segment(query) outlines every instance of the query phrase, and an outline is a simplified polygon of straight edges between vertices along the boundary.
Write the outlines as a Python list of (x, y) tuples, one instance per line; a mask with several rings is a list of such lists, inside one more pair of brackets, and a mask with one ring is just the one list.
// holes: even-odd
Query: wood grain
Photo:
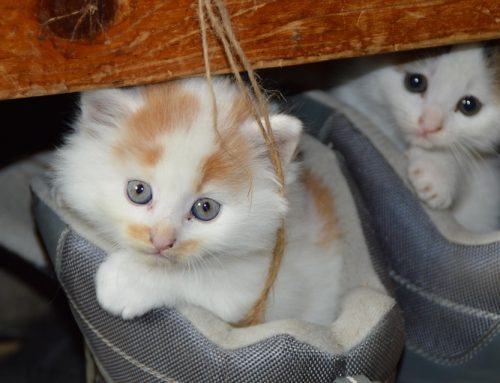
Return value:
[[(197, 74), (204, 72), (195, 0), (0, 0), (0, 99), (78, 91), (96, 87), (119, 86), (156, 82), (182, 76)], [(405, 50), (461, 42), (500, 38), (500, 2), (496, 0), (294, 0), (226, 0), (235, 31), (249, 59), (257, 69), (384, 52)], [(227, 72), (227, 64), (220, 47), (211, 39), (211, 55), (214, 69), (218, 72)]]

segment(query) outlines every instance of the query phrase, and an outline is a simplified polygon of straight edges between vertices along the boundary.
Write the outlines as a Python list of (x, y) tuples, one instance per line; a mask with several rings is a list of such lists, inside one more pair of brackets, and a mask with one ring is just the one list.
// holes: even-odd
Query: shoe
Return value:
[[(245, 328), (235, 328), (206, 311), (194, 306), (179, 309), (163, 308), (154, 310), (136, 319), (126, 320), (110, 315), (101, 308), (96, 299), (94, 279), (96, 271), (110, 246), (69, 210), (59, 207), (54, 200), (47, 180), (41, 177), (32, 182), (33, 209), (36, 221), (60, 283), (101, 375), (109, 382), (115, 381), (242, 382), (332, 382), (337, 378), (364, 375), (370, 379), (385, 382), (391, 382), (405, 341), (400, 311), (390, 293), (389, 280), (379, 262), (382, 258), (366, 209), (362, 206), (357, 191), (351, 189), (351, 184), (333, 152), (311, 137), (305, 138), (301, 148), (304, 159), (314, 165), (314, 171), (328, 172), (336, 179), (337, 207), (341, 231), (347, 247), (352, 250), (345, 258), (344, 278), (347, 284), (338, 317), (327, 327), (296, 320), (282, 320)], [(328, 156), (316, 156), (326, 151)]]
[(500, 364), (497, 359), (500, 354), (500, 232), (480, 234), (467, 231), (454, 220), (450, 212), (432, 210), (418, 200), (405, 179), (407, 161), (404, 155), (362, 114), (336, 102), (326, 92), (312, 91), (299, 97), (297, 101), (304, 105), (313, 102), (332, 111), (318, 133), (324, 142), (334, 147), (343, 158), (373, 219), (377, 238), (382, 248), (388, 273), (395, 287), (396, 298), (403, 311), (406, 334), (406, 346), (397, 381), (401, 383), (444, 383), (500, 382)]

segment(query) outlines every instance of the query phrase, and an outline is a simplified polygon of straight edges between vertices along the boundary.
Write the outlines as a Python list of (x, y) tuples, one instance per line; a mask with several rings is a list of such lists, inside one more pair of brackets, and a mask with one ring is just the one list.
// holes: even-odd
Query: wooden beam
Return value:
[[(131, 85), (161, 81), (181, 76), (199, 74), (204, 71), (196, 10), (197, 0), (0, 0), (0, 99), (70, 92), (99, 87)], [(500, 0), (226, 0), (235, 32), (249, 59), (257, 69), (377, 53), (496, 38), (500, 37)], [(213, 67), (218, 72), (228, 72), (228, 67), (220, 46), (210, 40)]]

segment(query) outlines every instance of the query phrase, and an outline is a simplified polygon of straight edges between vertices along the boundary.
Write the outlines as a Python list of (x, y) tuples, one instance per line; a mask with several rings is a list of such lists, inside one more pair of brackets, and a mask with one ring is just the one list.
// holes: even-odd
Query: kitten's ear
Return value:
[[(301, 137), (302, 129), (302, 122), (298, 119), (292, 116), (283, 114), (278, 114), (270, 116), (270, 122), (274, 138), (279, 150), (282, 163), (286, 165), (292, 160)], [(253, 121), (250, 127), (248, 127), (247, 131), (251, 140), (255, 142), (257, 145), (265, 147), (265, 142), (257, 123)]]
[(81, 119), (85, 126), (95, 126), (118, 127), (121, 121), (137, 108), (138, 100), (138, 91), (130, 89), (103, 89), (101, 90), (89, 91), (81, 93), (80, 103), (81, 115)]

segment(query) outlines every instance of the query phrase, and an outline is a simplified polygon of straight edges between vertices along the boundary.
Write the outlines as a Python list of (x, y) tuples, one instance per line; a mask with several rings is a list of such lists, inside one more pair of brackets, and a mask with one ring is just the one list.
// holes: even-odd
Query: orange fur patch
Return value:
[(251, 177), (250, 171), (251, 151), (251, 147), (247, 139), (243, 136), (239, 130), (240, 125), (251, 116), (248, 107), (242, 98), (237, 98), (233, 103), (224, 121), (219, 122), (219, 126), (223, 126), (224, 130), (220, 132), (218, 149), (206, 158), (201, 168), (201, 176), (195, 191), (200, 192), (205, 184), (212, 182), (222, 182), (229, 186), (240, 186), (250, 181)]
[(321, 182), (321, 180), (309, 170), (305, 169), (302, 175), (302, 181), (311, 196), (318, 214), (323, 222), (322, 230), (317, 243), (320, 247), (326, 248), (330, 246), (333, 241), (338, 237), (337, 219), (332, 192), (328, 186)]
[(189, 253), (190, 253), (196, 250), (200, 247), (201, 242), (198, 240), (187, 240), (185, 241), (179, 242), (179, 243), (175, 245), (173, 249), (172, 249), (178, 259), (180, 257), (185, 257), (189, 255)]
[(143, 93), (146, 100), (145, 105), (132, 115), (124, 125), (124, 135), (122, 141), (116, 146), (115, 151), (120, 159), (130, 154), (137, 158), (143, 165), (153, 166), (159, 161), (163, 154), (163, 148), (159, 142), (157, 137), (174, 129), (189, 129), (200, 109), (199, 101), (194, 94), (179, 86), (177, 82), (168, 82), (163, 84), (153, 85), (144, 88)]
[(247, 102), (240, 94), (234, 99), (229, 111), (225, 124), (233, 129), (237, 129), (244, 122), (252, 116), (251, 111)]
[(146, 243), (150, 244), (150, 229), (147, 225), (139, 224), (131, 224), (127, 226), (126, 231), (129, 236), (135, 240), (140, 241), (138, 242)]
[(221, 182), (229, 186), (240, 186), (249, 180), (250, 158), (250, 148), (248, 142), (240, 133), (236, 133), (227, 139), (224, 139), (218, 150), (210, 155), (205, 161), (202, 166), (201, 177), (196, 189), (199, 193), (205, 184), (212, 182)]

